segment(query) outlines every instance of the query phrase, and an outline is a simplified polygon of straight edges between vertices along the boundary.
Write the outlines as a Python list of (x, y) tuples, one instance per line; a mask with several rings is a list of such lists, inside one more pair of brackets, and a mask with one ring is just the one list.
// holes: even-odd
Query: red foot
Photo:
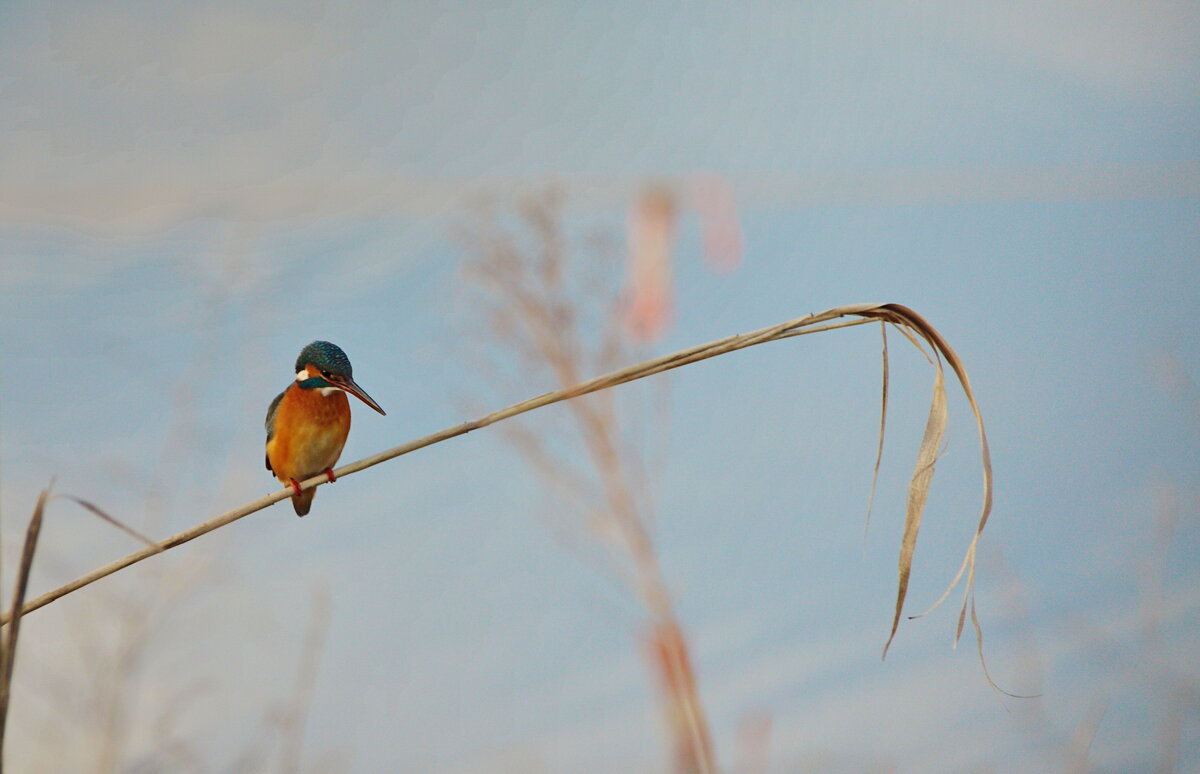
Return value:
[(299, 483), (295, 479), (291, 479), (290, 484), (296, 496), (299, 496), (301, 493), (301, 488)]
[(329, 483), (334, 483), (337, 479), (332, 468), (327, 468), (324, 472), (328, 477)]

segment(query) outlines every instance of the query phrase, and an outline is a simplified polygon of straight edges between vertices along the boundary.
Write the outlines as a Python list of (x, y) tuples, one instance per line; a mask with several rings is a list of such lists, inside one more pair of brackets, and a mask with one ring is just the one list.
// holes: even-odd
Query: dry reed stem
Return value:
[[(962, 361), (937, 330), (914, 311), (900, 304), (856, 304), (838, 307), (746, 333), (734, 335), (622, 368), (576, 385), (546, 393), (509, 406), (472, 421), (461, 423), (342, 466), (333, 472), (340, 479), (392, 459), (542, 407), (600, 391), (693, 363), (767, 342), (881, 320), (891, 324), (909, 336), (924, 339), (937, 354), (935, 391), (944, 392), (941, 359), (951, 366), (974, 413), (978, 430), (983, 476), (983, 500), (978, 524), (957, 574), (935, 607), (967, 576), (966, 590), (954, 641), (960, 637), (969, 605), (973, 609), (974, 568), (978, 541), (990, 514), (992, 503), (992, 474), (990, 457), (983, 420)], [(36, 610), (76, 590), (163, 551), (169, 550), (292, 496), (290, 487), (271, 493), (101, 567), (24, 604), (22, 614)], [(910, 487), (904, 539), (915, 541), (925, 497), (918, 488), (928, 486), (932, 467), (926, 447), (937, 436), (934, 415), (946, 399), (935, 394), (926, 435)], [(895, 618), (887, 643), (894, 637), (907, 592), (907, 578), (911, 569), (911, 546), (901, 545)], [(323, 473), (300, 483), (302, 491), (329, 481)], [(16, 619), (8, 612), (0, 621), (0, 626)], [(864, 319), (829, 322), (845, 317), (859, 317)]]
[(28, 526), (8, 617), (9, 625), (0, 650), (0, 773), (3, 769), (3, 757), (5, 730), (11, 696), (11, 689), (20, 625), (28, 581), (39, 536), (45, 508), (54, 480), (40, 493)]

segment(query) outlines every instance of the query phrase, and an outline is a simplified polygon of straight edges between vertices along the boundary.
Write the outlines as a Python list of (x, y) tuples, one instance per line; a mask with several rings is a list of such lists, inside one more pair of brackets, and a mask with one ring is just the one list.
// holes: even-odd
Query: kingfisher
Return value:
[(266, 469), (295, 492), (291, 499), (296, 514), (301, 517), (308, 514), (316, 489), (301, 491), (300, 482), (324, 472), (332, 483), (335, 479), (332, 467), (337, 462), (347, 438), (351, 422), (351, 414), (346, 393), (353, 395), (382, 415), (387, 413), (353, 380), (351, 363), (342, 349), (328, 341), (313, 341), (301, 351), (296, 361), (294, 382), (271, 402), (266, 419)]

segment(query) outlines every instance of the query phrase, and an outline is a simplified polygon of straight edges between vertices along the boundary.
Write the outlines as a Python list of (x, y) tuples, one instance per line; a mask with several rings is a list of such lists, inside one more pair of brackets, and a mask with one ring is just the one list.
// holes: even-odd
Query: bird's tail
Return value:
[(291, 499), (295, 512), (298, 517), (302, 517), (309, 513), (312, 501), (315, 495), (316, 487), (302, 491), (299, 495), (293, 495)]

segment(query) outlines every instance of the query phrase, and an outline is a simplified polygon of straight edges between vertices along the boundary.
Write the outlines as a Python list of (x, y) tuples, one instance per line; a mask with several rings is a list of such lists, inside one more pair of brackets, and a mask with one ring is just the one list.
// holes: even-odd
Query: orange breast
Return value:
[(286, 485), (291, 479), (300, 481), (319, 474), (335, 465), (341, 453), (350, 429), (351, 416), (346, 394), (338, 389), (325, 396), (317, 389), (303, 389), (293, 383), (284, 395), (276, 412), (274, 437), (267, 443), (267, 454), (277, 478)]

